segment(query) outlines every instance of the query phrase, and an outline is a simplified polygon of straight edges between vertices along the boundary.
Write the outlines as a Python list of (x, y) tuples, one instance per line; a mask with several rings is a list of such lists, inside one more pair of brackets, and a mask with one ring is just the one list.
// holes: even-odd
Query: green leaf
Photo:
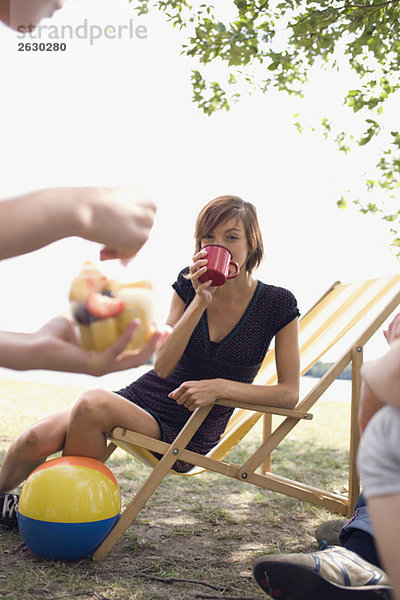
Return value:
[[(160, 12), (175, 29), (182, 31), (186, 28), (181, 52), (206, 70), (209, 64), (218, 61), (220, 78), (210, 83), (199, 71), (192, 71), (193, 102), (206, 114), (210, 116), (220, 110), (226, 110), (244, 94), (259, 89), (265, 96), (274, 91), (303, 99), (310, 79), (319, 68), (340, 72), (342, 68), (351, 72), (351, 86), (344, 94), (343, 102), (350, 115), (350, 121), (345, 130), (338, 117), (311, 124), (310, 129), (317, 132), (330, 143), (334, 142), (338, 150), (347, 154), (354, 145), (360, 151), (369, 144), (370, 152), (376, 152), (375, 165), (365, 177), (365, 198), (352, 200), (351, 191), (347, 191), (348, 201), (342, 197), (337, 203), (342, 209), (350, 202), (354, 203), (363, 214), (375, 214), (393, 227), (392, 234), (396, 240), (400, 238), (399, 219), (394, 218), (393, 202), (400, 206), (400, 134), (398, 130), (398, 116), (393, 116), (386, 129), (383, 125), (383, 109), (388, 101), (400, 97), (400, 0), (263, 0), (225, 0), (224, 6), (231, 10), (233, 18), (221, 20), (217, 15), (217, 8), (222, 2), (215, 3), (216, 9), (210, 3), (202, 2), (193, 9), (188, 0), (129, 0), (133, 9), (140, 14), (145, 14), (151, 10)], [(296, 113), (294, 125), (300, 134), (305, 129)], [(390, 113), (384, 117), (387, 123)], [(390, 138), (387, 130), (393, 130)]]

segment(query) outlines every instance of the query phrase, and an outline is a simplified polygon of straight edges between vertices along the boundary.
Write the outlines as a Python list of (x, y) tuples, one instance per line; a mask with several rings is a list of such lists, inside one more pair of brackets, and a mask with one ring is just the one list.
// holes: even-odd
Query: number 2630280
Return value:
[(49, 52), (66, 51), (66, 43), (62, 42), (62, 43), (43, 42), (39, 43), (19, 42), (18, 45), (18, 51), (22, 51), (29, 52), (33, 51), (34, 52), (40, 51), (41, 52)]

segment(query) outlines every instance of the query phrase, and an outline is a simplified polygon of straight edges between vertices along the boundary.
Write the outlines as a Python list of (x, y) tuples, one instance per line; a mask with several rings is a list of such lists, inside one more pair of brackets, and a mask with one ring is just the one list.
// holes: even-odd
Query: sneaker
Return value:
[(324, 522), (319, 525), (315, 532), (315, 536), (317, 541), (319, 545), (319, 550), (323, 550), (329, 546), (340, 545), (339, 537), (341, 529), (348, 522), (344, 519), (332, 519)]
[(390, 600), (390, 584), (388, 576), (380, 569), (364, 560), (355, 553), (339, 546), (333, 546), (323, 551), (307, 554), (269, 555), (258, 559), (253, 568), (254, 576), (259, 586), (273, 598), (281, 600), (354, 600)]
[(19, 496), (16, 494), (0, 494), (0, 525), (10, 528), (16, 528), (18, 525), (17, 517), (18, 519), (18, 506)]

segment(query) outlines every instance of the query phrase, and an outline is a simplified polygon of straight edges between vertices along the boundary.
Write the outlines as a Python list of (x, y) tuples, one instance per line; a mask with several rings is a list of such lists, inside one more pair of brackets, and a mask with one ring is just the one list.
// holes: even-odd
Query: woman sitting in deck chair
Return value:
[[(233, 411), (230, 407), (217, 406), (218, 398), (245, 399), (249, 402), (293, 409), (297, 402), (299, 382), (298, 311), (295, 298), (289, 290), (257, 281), (252, 274), (263, 258), (263, 242), (254, 206), (235, 196), (222, 196), (211, 201), (202, 210), (197, 218), (195, 234), (196, 250), (191, 266), (181, 271), (173, 286), (174, 292), (167, 322), (170, 332), (163, 337), (156, 352), (155, 368), (125, 388), (115, 393), (99, 389), (88, 390), (82, 394), (75, 404), (42, 420), (20, 435), (9, 448), (0, 471), (0, 490), (4, 506), (7, 495), (16, 503), (19, 498), (10, 492), (52, 453), (63, 450), (65, 455), (81, 455), (100, 459), (104, 455), (108, 435), (114, 427), (119, 426), (168, 442), (173, 441), (194, 410), (200, 406), (216, 404), (186, 448), (205, 455), (217, 443)], [(207, 276), (207, 251), (202, 248), (208, 245), (221, 245), (228, 249), (239, 268), (238, 276), (228, 278), (225, 284), (215, 287)], [(274, 336), (278, 381), (277, 385), (251, 385)], [(192, 466), (178, 460), (173, 467), (176, 471), (185, 472)]]

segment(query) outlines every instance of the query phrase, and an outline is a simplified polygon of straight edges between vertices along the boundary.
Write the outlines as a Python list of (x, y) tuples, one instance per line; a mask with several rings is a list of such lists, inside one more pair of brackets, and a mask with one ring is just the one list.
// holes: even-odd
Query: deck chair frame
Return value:
[[(356, 467), (356, 455), (359, 441), (358, 422), (358, 412), (361, 388), (361, 380), (360, 371), (363, 360), (363, 349), (366, 343), (392, 313), (400, 303), (400, 291), (398, 291), (380, 311), (367, 328), (356, 339), (298, 404), (294, 410), (264, 407), (246, 402), (223, 399), (217, 400), (220, 405), (262, 413), (264, 421), (263, 441), (254, 453), (240, 466), (224, 460), (216, 459), (187, 450), (186, 446), (211, 410), (213, 405), (196, 409), (175, 440), (170, 444), (118, 427), (114, 429), (110, 437), (110, 441), (103, 459), (105, 461), (120, 443), (123, 447), (129, 444), (163, 455), (140, 489), (126, 507), (112, 530), (92, 555), (93, 560), (103, 560), (144, 507), (148, 500), (169, 472), (175, 461), (182, 460), (205, 469), (326, 508), (331, 511), (351, 516), (360, 491)], [(349, 469), (349, 490), (346, 497), (271, 473), (271, 453), (296, 425), (301, 420), (309, 420), (313, 416), (308, 412), (350, 362), (352, 366), (352, 380)], [(341, 282), (335, 282), (306, 314), (304, 318)], [(272, 431), (272, 415), (280, 415), (284, 420)], [(255, 472), (261, 466), (261, 472)]]

